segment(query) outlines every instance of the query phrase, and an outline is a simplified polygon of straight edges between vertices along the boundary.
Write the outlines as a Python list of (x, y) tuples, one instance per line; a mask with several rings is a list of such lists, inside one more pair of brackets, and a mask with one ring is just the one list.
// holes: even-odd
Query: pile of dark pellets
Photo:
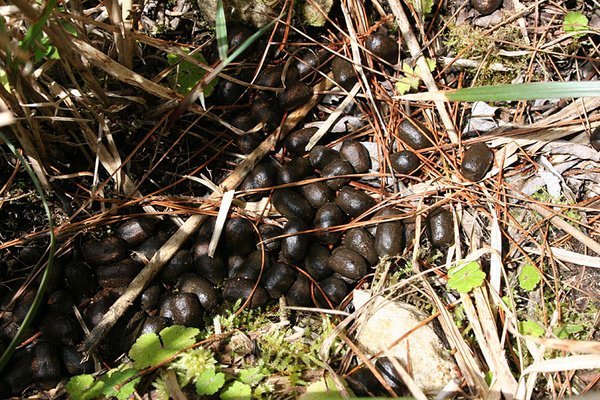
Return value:
[[(215, 223), (214, 218), (208, 219), (188, 244), (175, 255), (106, 337), (99, 351), (100, 359), (112, 362), (125, 353), (140, 334), (159, 331), (172, 324), (202, 328), (208, 316), (225, 302), (248, 301), (248, 307), (262, 307), (283, 296), (289, 306), (332, 308), (342, 305), (356, 284), (372, 273), (380, 258), (402, 255), (405, 249), (406, 228), (402, 210), (391, 207), (378, 208), (375, 198), (355, 183), (371, 169), (371, 156), (363, 144), (354, 140), (344, 140), (338, 152), (329, 145), (317, 145), (308, 153), (304, 150), (317, 128), (304, 128), (290, 133), (273, 155), (259, 163), (240, 186), (249, 202), (268, 196), (280, 217), (268, 223), (239, 216), (228, 218), (213, 256), (207, 254)], [(25, 337), (36, 339), (18, 349), (0, 379), (0, 397), (22, 394), (32, 390), (50, 389), (67, 376), (95, 372), (94, 358), (85, 358), (77, 349), (84, 337), (84, 329), (92, 330), (152, 256), (175, 230), (175, 226), (165, 220), (137, 217), (77, 241), (69, 255), (59, 258), (41, 309)], [(278, 62), (266, 67), (254, 83), (260, 87), (280, 90), (254, 90), (227, 80), (220, 80), (216, 97), (222, 106), (250, 102), (249, 111), (231, 113), (225, 116), (233, 126), (248, 133), (237, 137), (236, 144), (240, 152), (248, 154), (272, 131), (280, 125), (284, 113), (304, 104), (314, 94), (310, 83), (319, 77), (316, 71), (328, 73), (330, 67), (335, 81), (345, 90), (352, 88), (357, 81), (353, 67), (349, 62), (326, 51), (307, 49), (295, 52), (291, 62)], [(419, 175), (422, 163), (415, 152), (433, 146), (432, 133), (420, 122), (407, 119), (400, 124), (398, 134), (403, 146), (389, 154), (396, 177)], [(14, 290), (6, 290), (0, 300), (0, 352), (4, 350), (14, 336), (33, 300), (37, 288), (34, 281), (13, 303)], [(427, 215), (428, 239), (434, 246), (443, 247), (454, 243), (452, 212), (441, 207)], [(491, 166), (493, 153), (485, 144), (476, 144), (464, 153), (461, 172), (465, 178), (476, 181), (482, 178)], [(384, 32), (374, 32), (366, 41), (366, 48), (385, 63), (396, 64), (399, 55), (397, 41)], [(11, 261), (13, 269), (35, 265), (42, 255), (37, 248), (25, 247)], [(251, 34), (247, 28), (231, 29), (231, 48)], [(358, 218), (373, 224), (343, 229)], [(328, 143), (336, 139), (329, 134)]]

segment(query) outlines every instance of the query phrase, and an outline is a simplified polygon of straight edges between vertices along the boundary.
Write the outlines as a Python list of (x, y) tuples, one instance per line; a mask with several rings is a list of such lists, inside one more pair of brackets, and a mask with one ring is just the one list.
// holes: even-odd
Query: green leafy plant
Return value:
[(519, 332), (524, 335), (539, 337), (543, 336), (546, 330), (536, 322), (530, 319), (523, 321), (519, 321), (518, 326)]
[(163, 329), (158, 335), (154, 333), (147, 333), (138, 338), (129, 352), (129, 356), (133, 361), (134, 367), (140, 369), (159, 364), (174, 356), (175, 354), (184, 349), (191, 346), (195, 343), (195, 337), (199, 334), (199, 330), (195, 328), (188, 328), (176, 325)]
[(526, 264), (522, 269), (518, 276), (519, 286), (523, 289), (528, 291), (532, 291), (537, 285), (541, 280), (541, 275), (537, 268), (530, 264)]
[[(417, 90), (421, 80), (421, 70), (419, 66), (417, 66), (413, 69), (409, 64), (403, 62), (402, 67), (402, 71), (404, 72), (404, 76), (400, 77), (398, 81), (395, 84), (396, 89), (399, 94), (402, 95), (412, 90)], [(436, 65), (435, 60), (430, 59), (426, 57), (427, 64), (431, 73), (435, 69)]]
[(409, 1), (413, 6), (418, 13), (425, 15), (430, 15), (434, 4), (433, 0), (409, 0)]
[(485, 280), (486, 274), (482, 270), (480, 263), (476, 261), (465, 263), (463, 263), (451, 268), (448, 272), (448, 287), (456, 290), (460, 293), (467, 293), (476, 288), (481, 286)]
[[(584, 31), (589, 29), (589, 22), (587, 17), (580, 12), (574, 11), (570, 11), (566, 13), (563, 22), (563, 27), (564, 31), (568, 33)], [(574, 36), (577, 38), (583, 36), (583, 34), (578, 34)]]
[(91, 375), (79, 375), (71, 378), (65, 387), (70, 398), (76, 400), (86, 400), (115, 397), (120, 400), (126, 400), (134, 393), (135, 387), (140, 379), (137, 370), (123, 366), (118, 368), (112, 369), (96, 379)]
[[(206, 75), (206, 71), (196, 64), (186, 60), (182, 60), (178, 55), (172, 54), (167, 54), (167, 60), (170, 65), (176, 66), (175, 70), (169, 75), (169, 79), (174, 86), (175, 90), (182, 94), (186, 94)], [(209, 97), (213, 92), (220, 79), (216, 78), (203, 87), (203, 93), (205, 97)], [(207, 62), (201, 52), (194, 52), (191, 56), (202, 64), (206, 64)], [(185, 52), (189, 53), (189, 49), (183, 48)]]

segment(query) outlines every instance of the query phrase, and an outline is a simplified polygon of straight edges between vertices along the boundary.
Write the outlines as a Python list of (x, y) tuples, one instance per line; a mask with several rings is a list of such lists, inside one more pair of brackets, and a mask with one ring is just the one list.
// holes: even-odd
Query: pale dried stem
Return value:
[[(421, 77), (429, 92), (437, 92), (438, 88), (434, 78), (430, 71), (422, 50), (411, 28), (411, 25), (401, 5), (399, 0), (387, 0), (397, 20), (399, 28), (412, 56), (416, 58), (416, 62), (421, 72)], [(460, 139), (454, 128), (454, 124), (444, 102), (440, 101), (435, 101), (434, 103), (451, 142), (455, 144), (459, 143)]]

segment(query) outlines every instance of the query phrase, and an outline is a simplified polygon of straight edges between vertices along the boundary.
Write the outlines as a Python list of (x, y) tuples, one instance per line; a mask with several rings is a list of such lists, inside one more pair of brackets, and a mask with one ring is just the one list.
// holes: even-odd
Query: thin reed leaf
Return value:
[(23, 50), (29, 50), (32, 46), (35, 41), (39, 39), (41, 33), (50, 15), (56, 4), (56, 0), (49, 0), (45, 8), (43, 13), (38, 20), (33, 23), (26, 33), (24, 38), (20, 45)]
[(216, 20), (216, 33), (218, 49), (219, 56), (222, 61), (227, 59), (228, 48), (227, 31), (225, 14), (222, 0), (218, 0), (217, 5), (215, 20)]
[(51, 211), (40, 183), (36, 175), (30, 165), (3, 133), (0, 131), (0, 139), (5, 142), (12, 152), (20, 161), (30, 176), (41, 199), (48, 221), (48, 225), (50, 240), (49, 254), (46, 269), (42, 277), (39, 287), (32, 304), (18, 330), (14, 337), (0, 358), (0, 372), (6, 366), (16, 348), (21, 342), (24, 335), (36, 314), (40, 305), (53, 269), (53, 265), (56, 245)]
[(517, 84), (507, 84), (458, 89), (434, 92), (419, 93), (409, 94), (397, 97), (397, 99), (415, 101), (443, 101), (447, 102), (462, 101), (468, 102), (483, 101), (512, 101), (527, 100), (572, 98), (589, 97), (600, 97), (600, 81), (578, 81), (576, 82), (544, 82)]

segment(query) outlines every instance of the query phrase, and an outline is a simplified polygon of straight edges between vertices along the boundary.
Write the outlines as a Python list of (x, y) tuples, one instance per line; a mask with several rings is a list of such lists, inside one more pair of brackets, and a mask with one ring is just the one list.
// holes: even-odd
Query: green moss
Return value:
[[(470, 24), (455, 25), (449, 24), (444, 43), (448, 48), (450, 54), (462, 59), (467, 59), (484, 63), (478, 71), (472, 70), (473, 78), (477, 72), (477, 77), (474, 83), (477, 86), (510, 83), (527, 65), (527, 56), (506, 57), (499, 54), (498, 50), (511, 51), (520, 50), (519, 46), (509, 44), (522, 42), (522, 36), (519, 30), (513, 26), (504, 26), (489, 33), (484, 32), (481, 28), (475, 27)], [(509, 70), (500, 72), (491, 70), (489, 66), (495, 63), (500, 63)]]

